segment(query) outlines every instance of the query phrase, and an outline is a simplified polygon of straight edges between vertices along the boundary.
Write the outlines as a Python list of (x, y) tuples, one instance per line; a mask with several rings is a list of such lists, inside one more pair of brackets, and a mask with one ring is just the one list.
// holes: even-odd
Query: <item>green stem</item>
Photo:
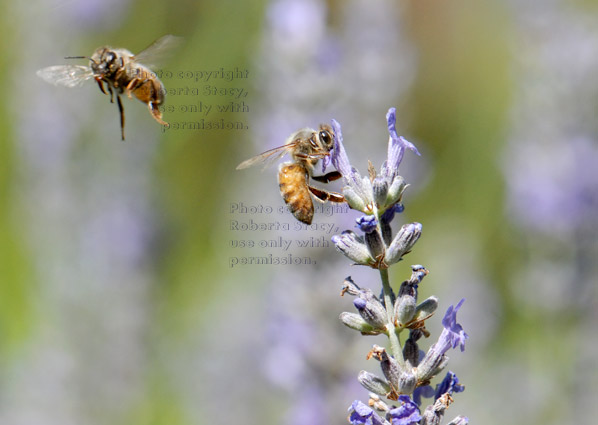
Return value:
[(400, 366), (404, 368), (404, 359), (402, 353), (402, 348), (398, 336), (396, 332), (393, 318), (394, 314), (394, 306), (391, 297), (392, 290), (390, 285), (388, 271), (387, 269), (379, 269), (382, 282), (383, 290), (388, 322), (387, 326), (391, 352), (393, 356)]

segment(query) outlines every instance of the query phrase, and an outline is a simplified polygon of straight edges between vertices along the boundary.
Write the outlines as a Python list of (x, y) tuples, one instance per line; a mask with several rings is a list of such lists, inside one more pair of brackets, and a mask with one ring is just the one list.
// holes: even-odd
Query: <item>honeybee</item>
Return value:
[(285, 145), (271, 149), (245, 161), (238, 165), (236, 169), (243, 169), (257, 164), (277, 160), (289, 152), (293, 160), (280, 164), (278, 177), (280, 192), (289, 209), (296, 219), (306, 224), (311, 224), (314, 213), (314, 207), (312, 196), (317, 200), (323, 202), (328, 201), (340, 203), (346, 201), (341, 193), (331, 192), (313, 187), (309, 183), (310, 178), (318, 182), (327, 183), (342, 177), (339, 172), (335, 171), (319, 176), (313, 175), (314, 167), (319, 160), (329, 156), (334, 143), (333, 130), (329, 125), (321, 124), (318, 131), (308, 128), (301, 129), (290, 136)]
[(110, 100), (113, 104), (115, 92), (120, 115), (121, 133), (122, 140), (125, 140), (124, 127), (125, 121), (124, 110), (120, 96), (123, 92), (130, 98), (134, 96), (142, 102), (147, 104), (150, 113), (155, 120), (162, 125), (168, 125), (163, 119), (159, 106), (164, 103), (165, 91), (163, 84), (149, 68), (155, 66), (160, 57), (164, 57), (164, 53), (179, 43), (180, 37), (167, 35), (160, 38), (147, 48), (136, 55), (123, 48), (99, 47), (90, 57), (84, 56), (71, 56), (64, 59), (90, 59), (90, 66), (72, 65), (60, 65), (47, 67), (37, 71), (37, 75), (47, 82), (68, 87), (77, 87), (93, 77), (103, 94), (108, 94), (103, 86), (105, 82), (110, 96)]

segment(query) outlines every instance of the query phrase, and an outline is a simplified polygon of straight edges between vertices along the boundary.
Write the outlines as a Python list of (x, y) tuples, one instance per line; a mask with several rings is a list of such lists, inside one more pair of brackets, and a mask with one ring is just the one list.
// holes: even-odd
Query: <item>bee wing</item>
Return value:
[(256, 156), (242, 162), (235, 168), (238, 170), (243, 169), (259, 164), (263, 164), (267, 166), (281, 158), (292, 150), (296, 146), (297, 142), (293, 142), (288, 144), (271, 149), (260, 154)]
[(174, 53), (175, 49), (182, 43), (183, 38), (172, 35), (165, 35), (154, 42), (141, 52), (134, 56), (135, 60), (140, 63), (151, 68), (159, 67), (170, 59)]
[(70, 88), (79, 86), (87, 80), (93, 77), (93, 72), (89, 67), (77, 65), (59, 65), (48, 67), (38, 70), (36, 74), (45, 81), (52, 84), (57, 85), (65, 86)]

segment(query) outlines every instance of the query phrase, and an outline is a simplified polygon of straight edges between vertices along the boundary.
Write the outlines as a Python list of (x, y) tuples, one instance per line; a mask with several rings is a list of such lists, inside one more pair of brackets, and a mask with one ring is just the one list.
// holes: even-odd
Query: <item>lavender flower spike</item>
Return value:
[[(369, 391), (368, 404), (356, 401), (351, 405), (348, 421), (354, 425), (439, 425), (446, 410), (453, 401), (452, 394), (465, 390), (455, 374), (450, 371), (434, 391), (430, 383), (448, 364), (447, 350), (459, 346), (463, 352), (467, 336), (456, 317), (464, 299), (455, 306), (450, 306), (442, 321), (444, 329), (422, 360), (418, 340), (430, 334), (424, 328), (425, 322), (437, 310), (438, 298), (431, 296), (418, 304), (418, 286), (429, 271), (422, 265), (412, 265), (411, 277), (402, 283), (398, 293), (393, 290), (388, 270), (410, 251), (421, 236), (422, 225), (417, 222), (403, 224), (393, 237), (391, 223), (397, 214), (403, 211), (402, 197), (407, 184), (397, 172), (407, 148), (420, 155), (415, 146), (396, 133), (396, 108), (390, 108), (386, 117), (389, 135), (388, 156), (379, 173), (369, 164), (367, 176), (362, 176), (351, 164), (343, 144), (343, 137), (339, 123), (332, 119), (334, 146), (329, 155), (330, 161), (342, 176), (345, 186), (341, 190), (350, 208), (366, 213), (355, 220), (361, 234), (348, 230), (332, 237), (335, 247), (356, 264), (367, 265), (379, 271), (382, 286), (380, 296), (375, 296), (372, 289), (359, 287), (349, 277), (344, 280), (341, 293), (355, 296), (353, 303), (359, 314), (344, 312), (339, 316), (344, 325), (365, 335), (385, 335), (388, 339), (388, 347), (374, 346), (366, 356), (379, 361), (383, 376), (363, 370), (358, 375), (358, 382)], [(422, 410), (418, 407), (423, 396), (430, 397), (436, 395), (435, 401)], [(448, 425), (467, 425), (468, 419), (459, 415)], [(399, 333), (409, 331), (408, 338), (400, 340)], [(400, 402), (398, 406), (386, 403), (383, 399)], [(378, 416), (375, 412), (384, 412), (384, 417)]]

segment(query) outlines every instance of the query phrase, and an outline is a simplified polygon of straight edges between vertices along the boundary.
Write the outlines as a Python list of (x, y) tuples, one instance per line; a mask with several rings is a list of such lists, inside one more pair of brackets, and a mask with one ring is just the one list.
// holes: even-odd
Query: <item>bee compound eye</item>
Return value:
[(111, 63), (115, 61), (116, 57), (116, 56), (113, 52), (109, 51), (108, 53), (107, 51), (105, 58), (106, 62)]
[(323, 130), (319, 132), (319, 137), (322, 142), (327, 145), (331, 144), (332, 140), (332, 138), (329, 132), (324, 130)]

